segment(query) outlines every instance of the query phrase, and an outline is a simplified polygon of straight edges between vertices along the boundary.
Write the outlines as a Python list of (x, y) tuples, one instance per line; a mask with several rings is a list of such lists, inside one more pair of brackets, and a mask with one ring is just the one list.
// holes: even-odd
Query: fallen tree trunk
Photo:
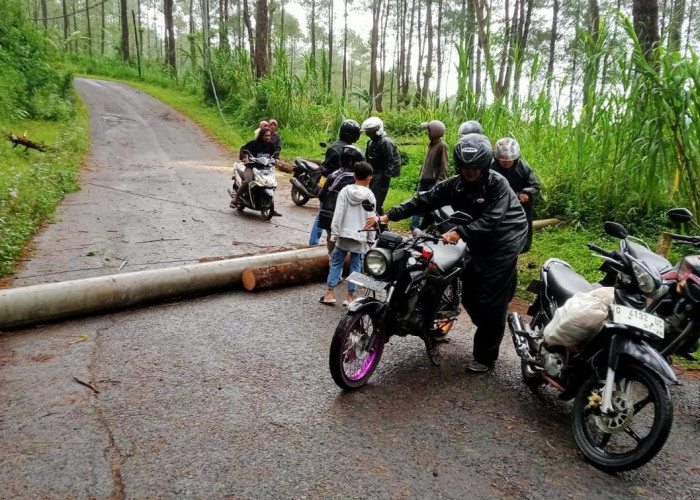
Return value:
[(32, 141), (26, 138), (26, 135), (20, 137), (14, 134), (10, 133), (5, 133), (6, 137), (14, 144), (13, 148), (19, 146), (17, 145), (25, 146), (25, 148), (31, 148), (43, 152), (47, 151), (47, 146), (42, 143)]
[(257, 291), (303, 283), (319, 282), (323, 281), (327, 278), (329, 267), (329, 257), (326, 255), (324, 256), (292, 263), (245, 269), (242, 274), (242, 283), (245, 289), (249, 291)]
[(278, 159), (275, 164), (275, 168), (280, 171), (286, 173), (293, 173), (293, 165), (282, 160)]
[(545, 227), (552, 226), (559, 224), (563, 221), (557, 218), (551, 218), (549, 219), (545, 219), (537, 220), (533, 221), (533, 229), (536, 230), (541, 229)]

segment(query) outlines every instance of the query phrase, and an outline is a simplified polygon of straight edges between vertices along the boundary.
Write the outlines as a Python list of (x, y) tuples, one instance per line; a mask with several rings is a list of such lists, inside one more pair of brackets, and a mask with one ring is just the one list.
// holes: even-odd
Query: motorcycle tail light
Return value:
[(427, 246), (423, 246), (421, 250), (421, 256), (426, 260), (430, 260), (433, 256), (434, 252), (433, 249)]

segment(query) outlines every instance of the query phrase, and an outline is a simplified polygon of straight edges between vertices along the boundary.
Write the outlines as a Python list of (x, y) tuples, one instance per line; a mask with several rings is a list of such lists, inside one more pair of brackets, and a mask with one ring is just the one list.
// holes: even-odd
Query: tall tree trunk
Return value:
[(173, 76), (177, 76), (176, 57), (176, 52), (173, 19), (173, 0), (164, 0), (164, 14), (165, 36), (166, 58), (167, 64)]
[(410, 99), (408, 95), (411, 71), (412, 52), (413, 44), (413, 37), (415, 20), (416, 2), (419, 0), (411, 0), (411, 13), (409, 26), (408, 45), (404, 68), (404, 72), (401, 91), (403, 105), (407, 107), (410, 103)]
[(432, 5), (432, 0), (427, 0), (426, 7), (425, 34), (426, 57), (426, 63), (423, 72), (423, 81), (421, 89), (421, 104), (426, 107), (428, 103), (429, 81), (432, 75), (433, 38)]
[[(73, 31), (74, 34), (78, 32), (77, 24), (76, 5), (76, 0), (72, 0), (71, 8), (72, 8)], [(75, 36), (74, 38), (73, 45), (73, 49), (77, 54), (78, 50), (78, 40)]]
[(443, 8), (443, 0), (438, 0), (438, 14), (437, 37), (437, 50), (436, 57), (437, 71), (436, 94), (436, 105), (439, 106), (442, 81), (443, 61), (443, 37), (442, 30)]
[(549, 46), (549, 58), (547, 74), (547, 95), (548, 99), (551, 99), (551, 91), (554, 72), (555, 51), (556, 41), (558, 34), (558, 20), (560, 5), (560, 0), (553, 0), (552, 15), (551, 34)]
[(496, 76), (495, 69), (490, 49), (490, 41), (488, 31), (488, 8), (486, 0), (472, 0), (474, 4), (475, 15), (478, 32), (478, 40), (479, 46), (483, 55), (486, 66), (487, 75), (490, 81), (492, 92), (496, 98), (500, 98), (501, 95)]
[(90, 17), (90, 9), (89, 0), (85, 0), (86, 9), (87, 31), (87, 37), (88, 51), (90, 56), (92, 56), (92, 35)]
[(653, 49), (659, 40), (658, 25), (658, 0), (633, 0), (633, 4), (632, 8), (634, 29), (639, 39), (642, 50), (647, 57), (651, 55)]
[(476, 76), (479, 66), (476, 62), (476, 29), (474, 3), (470, 0), (462, 0), (466, 5), (466, 13), (467, 13), (465, 25), (466, 31), (466, 37), (465, 41), (466, 45), (465, 49), (467, 53), (467, 63), (469, 67), (469, 74), (468, 87), (472, 93), (477, 93), (476, 80)]
[(196, 55), (195, 32), (194, 5), (194, 0), (189, 0), (189, 42), (191, 62), (193, 68), (196, 67), (197, 53)]
[(328, 42), (328, 61), (327, 90), (330, 94), (331, 90), (332, 81), (333, 43), (334, 9), (334, 4), (333, 0), (329, 0), (328, 25), (329, 23)]
[(684, 21), (685, 5), (685, 0), (674, 0), (673, 2), (669, 25), (668, 38), (668, 47), (669, 51), (678, 51), (680, 48), (682, 26)]
[(381, 4), (382, 0), (372, 0), (371, 6), (372, 22), (372, 27), (370, 37), (370, 72), (369, 91), (372, 101), (370, 104), (370, 112), (374, 107), (374, 101), (376, 97), (378, 84), (377, 75), (377, 62), (378, 54), (379, 32), (379, 26), (381, 10)]
[(129, 42), (128, 16), (127, 13), (127, 0), (120, 0), (120, 10), (121, 32), (121, 44), (122, 58), (125, 62), (130, 60)]
[[(521, 7), (520, 23), (518, 29), (518, 44), (517, 57), (515, 61), (515, 71), (513, 85), (514, 95), (518, 98), (523, 65), (528, 45), (528, 40), (532, 17), (532, 13), (534, 4), (533, 0), (522, 0)], [(525, 1), (527, 2), (527, 10), (525, 10)]]
[(342, 80), (342, 98), (344, 102), (347, 92), (348, 81), (347, 66), (347, 43), (348, 27), (347, 23), (348, 19), (348, 0), (344, 0), (344, 23), (343, 46), (343, 57)]
[(315, 66), (316, 56), (316, 28), (315, 24), (316, 16), (316, 0), (311, 0), (311, 27), (310, 25), (311, 31), (311, 56)]
[(47, 0), (41, 0), (41, 5), (42, 19), (44, 27), (44, 29), (48, 29), (48, 23), (47, 4)]
[(100, 53), (103, 57), (104, 53), (105, 45), (105, 2), (101, 3), (101, 22), (100, 45)]
[(67, 9), (67, 0), (62, 0), (62, 5), (64, 24), (64, 38), (65, 50), (68, 51), (69, 49), (68, 42), (67, 42), (69, 35), (68, 36), (69, 30), (69, 19)]
[(377, 97), (375, 102), (377, 111), (382, 113), (383, 109), (383, 98), (386, 73), (386, 35), (388, 31), (388, 19), (390, 11), (390, 3), (388, 0), (384, 5), (383, 18), (380, 27), (381, 34), (380, 51), (380, 75), (377, 90)]
[(512, 45), (511, 41), (513, 37), (512, 32), (512, 28), (517, 21), (517, 0), (512, 19), (510, 17), (510, 0), (505, 0), (504, 11), (505, 9), (504, 20), (505, 24), (504, 33), (504, 40), (501, 52), (501, 58), (499, 67), (498, 82), (498, 87), (499, 91), (498, 95), (502, 95), (507, 85), (507, 82), (505, 82), (506, 66), (511, 55)]
[(688, 52), (691, 39), (691, 26), (693, 26), (694, 20), (694, 16), (695, 0), (690, 0), (690, 6), (688, 16), (688, 20), (686, 34), (684, 54), (684, 57), (687, 57)]
[(268, 74), (269, 68), (267, 53), (268, 43), (267, 44), (268, 30), (268, 4), (267, 0), (257, 0), (256, 18), (255, 49), (255, 74), (258, 79)]
[(250, 57), (252, 68), (255, 69), (255, 46), (254, 37), (248, 3), (248, 0), (243, 0), (243, 8), (244, 22), (247, 30), (248, 36)]

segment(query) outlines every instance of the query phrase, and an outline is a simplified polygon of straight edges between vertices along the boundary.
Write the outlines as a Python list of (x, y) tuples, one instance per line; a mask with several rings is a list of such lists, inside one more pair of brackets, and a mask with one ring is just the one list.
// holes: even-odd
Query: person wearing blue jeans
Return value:
[[(318, 245), (323, 234), (323, 229), (319, 227), (319, 215), (315, 216), (310, 235), (309, 244), (310, 246), (314, 246)], [(319, 211), (323, 209), (322, 203), (319, 201)]]
[[(355, 183), (343, 187), (338, 196), (331, 225), (330, 239), (336, 243), (330, 258), (326, 293), (320, 298), (319, 302), (326, 305), (334, 305), (336, 301), (334, 294), (335, 287), (339, 284), (346, 256), (350, 252), (350, 272), (361, 271), (364, 254), (374, 240), (376, 234), (372, 231), (362, 231), (368, 217), (374, 215), (374, 210), (367, 210), (376, 206), (376, 200), (373, 193), (368, 187), (372, 177), (372, 168), (369, 163), (363, 161), (355, 163), (354, 170)], [(356, 285), (348, 282), (348, 290), (347, 299), (342, 305), (346, 305), (355, 300)], [(362, 206), (367, 201), (371, 202), (372, 207)]]

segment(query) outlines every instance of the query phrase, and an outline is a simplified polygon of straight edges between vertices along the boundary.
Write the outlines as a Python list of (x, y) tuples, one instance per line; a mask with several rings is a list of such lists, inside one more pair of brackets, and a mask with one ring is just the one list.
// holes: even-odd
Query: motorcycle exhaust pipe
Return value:
[(292, 177), (291, 179), (290, 177), (290, 182), (299, 190), (306, 196), (310, 197), (314, 197), (314, 195), (310, 193), (309, 192), (302, 182), (297, 178), (296, 177)]
[(537, 360), (531, 355), (527, 335), (527, 329), (519, 313), (514, 312), (508, 313), (507, 320), (508, 324), (513, 340), (514, 346), (519, 357), (530, 362), (534, 362)]

